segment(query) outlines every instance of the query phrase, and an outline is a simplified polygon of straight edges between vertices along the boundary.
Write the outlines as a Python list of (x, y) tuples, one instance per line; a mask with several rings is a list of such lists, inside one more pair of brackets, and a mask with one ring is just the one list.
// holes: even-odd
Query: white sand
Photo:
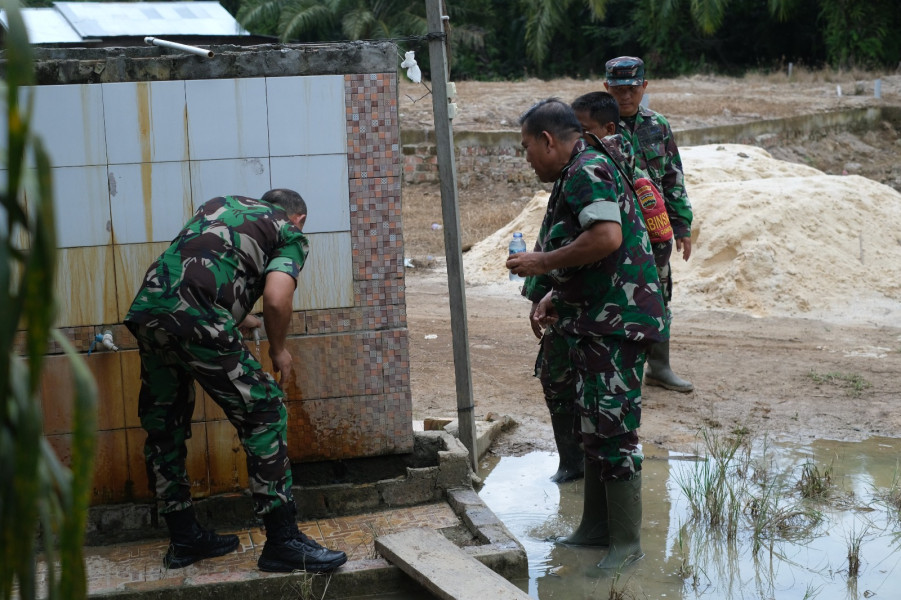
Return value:
[[(757, 316), (805, 316), (839, 321), (896, 324), (901, 320), (901, 194), (889, 187), (859, 176), (830, 176), (806, 166), (775, 160), (765, 150), (749, 146), (726, 144), (681, 148), (688, 193), (694, 208), (692, 255), (687, 263), (674, 253), (672, 263), (675, 283), (673, 309), (729, 310)], [(481, 285), (509, 281), (504, 264), (512, 232), (522, 231), (530, 249), (537, 236), (547, 198), (544, 192), (537, 194), (518, 217), (463, 255), (467, 285)]]

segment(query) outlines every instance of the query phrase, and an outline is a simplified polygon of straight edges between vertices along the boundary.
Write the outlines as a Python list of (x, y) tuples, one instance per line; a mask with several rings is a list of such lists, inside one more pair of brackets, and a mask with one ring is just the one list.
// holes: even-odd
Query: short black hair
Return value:
[(599, 91), (584, 94), (575, 99), (572, 103), (572, 107), (574, 111), (586, 111), (592, 120), (603, 126), (610, 122), (619, 123), (620, 113), (618, 104), (612, 95), (607, 92)]
[(307, 207), (305, 202), (299, 193), (293, 190), (282, 188), (268, 190), (260, 200), (280, 207), (286, 211), (289, 215), (307, 215)]
[(527, 110), (519, 119), (519, 123), (525, 132), (532, 136), (538, 136), (545, 130), (557, 138), (565, 140), (581, 134), (582, 128), (571, 106), (557, 98), (548, 98), (537, 103)]

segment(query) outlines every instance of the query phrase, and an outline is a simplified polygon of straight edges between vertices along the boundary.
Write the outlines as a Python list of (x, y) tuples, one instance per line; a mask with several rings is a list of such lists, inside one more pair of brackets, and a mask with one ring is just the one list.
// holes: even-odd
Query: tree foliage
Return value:
[[(599, 74), (608, 58), (625, 54), (643, 56), (653, 77), (666, 76), (700, 70), (739, 72), (752, 68), (777, 68), (787, 61), (814, 66), (852, 67), (896, 67), (901, 59), (901, 36), (892, 35), (901, 28), (901, 1), (885, 0), (659, 0), (444, 0), (452, 42), (451, 65), (455, 78), (503, 78), (529, 76), (589, 76)], [(403, 50), (416, 49), (420, 64), (427, 72), (426, 45), (419, 37), (426, 33), (425, 0), (226, 0), (237, 5), (240, 23), (257, 33), (277, 35), (280, 39), (305, 42), (385, 38), (396, 39)]]

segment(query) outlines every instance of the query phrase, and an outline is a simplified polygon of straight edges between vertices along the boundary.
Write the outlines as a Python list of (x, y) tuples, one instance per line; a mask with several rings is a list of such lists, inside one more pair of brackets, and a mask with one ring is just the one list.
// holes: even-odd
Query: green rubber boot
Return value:
[(640, 546), (640, 534), (642, 518), (641, 473), (639, 472), (629, 481), (609, 481), (605, 484), (608, 510), (609, 548), (607, 556), (598, 564), (598, 568), (618, 570), (639, 560), (644, 556)]
[(551, 414), (551, 421), (559, 458), (559, 464), (557, 472), (550, 477), (551, 481), (558, 483), (576, 480), (582, 477), (584, 473), (584, 453), (575, 432), (575, 419), (579, 417), (573, 412), (560, 414)]
[(583, 511), (580, 524), (573, 533), (565, 537), (559, 537), (552, 540), (556, 544), (568, 546), (579, 546), (604, 547), (608, 546), (610, 537), (608, 525), (608, 509), (605, 482), (600, 479), (598, 465), (593, 461), (585, 459), (585, 475), (583, 501)]
[(656, 386), (683, 393), (691, 392), (694, 388), (692, 383), (677, 376), (670, 368), (670, 360), (669, 341), (652, 344), (649, 351), (646, 365), (644, 382), (648, 385)]

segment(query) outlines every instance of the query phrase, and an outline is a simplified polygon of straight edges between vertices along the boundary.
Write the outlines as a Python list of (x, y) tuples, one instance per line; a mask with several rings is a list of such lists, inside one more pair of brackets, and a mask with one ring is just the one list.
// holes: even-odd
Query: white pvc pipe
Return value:
[(210, 50), (160, 39), (158, 38), (148, 36), (144, 38), (145, 43), (149, 45), (153, 45), (182, 51), (199, 56), (210, 58), (214, 57), (214, 53)]

